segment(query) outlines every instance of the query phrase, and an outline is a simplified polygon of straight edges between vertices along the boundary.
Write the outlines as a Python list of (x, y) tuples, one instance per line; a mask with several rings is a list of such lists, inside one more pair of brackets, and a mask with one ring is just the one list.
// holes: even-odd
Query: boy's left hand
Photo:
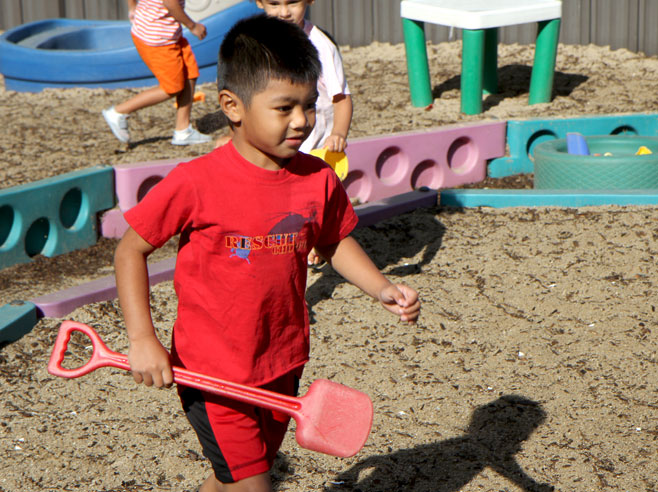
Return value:
[(418, 293), (413, 289), (403, 284), (390, 284), (381, 291), (379, 297), (380, 301), (385, 308), (392, 313), (400, 316), (401, 321), (415, 322), (420, 314), (420, 302), (418, 298)]

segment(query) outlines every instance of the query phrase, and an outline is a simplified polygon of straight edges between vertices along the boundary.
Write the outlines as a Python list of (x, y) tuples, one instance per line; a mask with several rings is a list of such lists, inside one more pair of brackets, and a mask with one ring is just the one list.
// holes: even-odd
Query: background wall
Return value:
[[(654, 0), (563, 0), (563, 18), (560, 42), (568, 44), (586, 44), (609, 45), (613, 49), (624, 48), (652, 55), (658, 54), (658, 30), (655, 26), (658, 15), (658, 2)], [(317, 0), (310, 12), (310, 20), (330, 32), (339, 44), (357, 46), (369, 44), (374, 41), (402, 43), (402, 32), (399, 14), (399, 0)], [(0, 30), (6, 30), (17, 25), (36, 20), (58, 17), (99, 19), (127, 19), (125, 0), (0, 0)], [(535, 25), (530, 24), (521, 26), (501, 29), (501, 42), (507, 43), (518, 42), (523, 44), (532, 43), (535, 35)], [(461, 38), (460, 30), (451, 31), (447, 27), (427, 26), (428, 39), (438, 42)]]

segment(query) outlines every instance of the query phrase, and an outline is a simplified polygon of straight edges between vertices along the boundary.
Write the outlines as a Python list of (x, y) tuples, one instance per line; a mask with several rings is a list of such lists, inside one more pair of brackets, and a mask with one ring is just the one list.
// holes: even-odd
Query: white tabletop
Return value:
[(402, 0), (401, 5), (401, 17), (440, 25), (456, 27), (466, 29), (482, 29), (507, 26), (553, 19), (561, 18), (562, 4), (561, 0)]

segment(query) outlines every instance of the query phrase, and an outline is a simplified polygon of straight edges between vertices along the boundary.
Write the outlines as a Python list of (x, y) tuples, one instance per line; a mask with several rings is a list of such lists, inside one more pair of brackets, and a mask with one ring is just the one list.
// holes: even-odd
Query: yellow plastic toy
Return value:
[(636, 155), (648, 155), (652, 154), (652, 151), (645, 146), (640, 146), (637, 152), (636, 151)]
[(348, 159), (344, 152), (336, 152), (330, 151), (325, 148), (320, 149), (315, 149), (311, 150), (310, 154), (322, 159), (335, 171), (341, 181), (348, 175)]

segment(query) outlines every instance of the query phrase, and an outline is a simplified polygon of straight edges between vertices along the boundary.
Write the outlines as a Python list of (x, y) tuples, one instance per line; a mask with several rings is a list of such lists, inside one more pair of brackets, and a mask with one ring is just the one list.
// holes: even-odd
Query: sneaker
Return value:
[(190, 126), (188, 129), (180, 131), (175, 131), (171, 143), (174, 145), (181, 145), (181, 146), (205, 143), (209, 143), (212, 139), (210, 135), (203, 134), (198, 131)]
[(130, 140), (130, 135), (128, 130), (127, 115), (123, 114), (117, 113), (113, 106), (110, 108), (102, 111), (103, 117), (113, 133), (118, 140), (124, 143), (128, 143)]

